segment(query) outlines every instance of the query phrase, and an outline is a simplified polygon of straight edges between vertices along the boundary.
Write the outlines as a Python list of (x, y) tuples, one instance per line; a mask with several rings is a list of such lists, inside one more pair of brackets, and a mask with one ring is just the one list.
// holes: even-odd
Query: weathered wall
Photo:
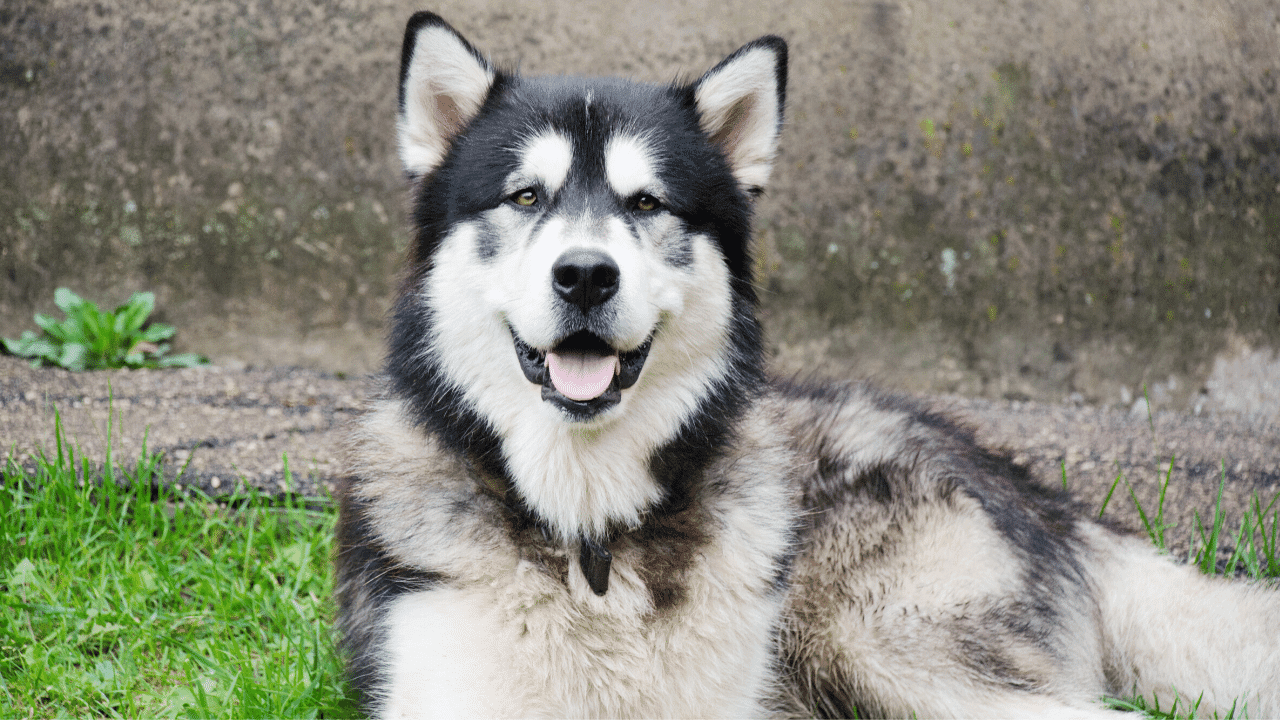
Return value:
[[(1159, 403), (1191, 404), (1223, 347), (1280, 345), (1280, 16), (1273, 0), (889, 1), (571, 3), (531, 0), (522, 3), (448, 2), (433, 7), (494, 58), (533, 72), (627, 75), (648, 80), (695, 75), (747, 39), (772, 31), (792, 42), (789, 120), (774, 186), (760, 206), (760, 271), (771, 333), (787, 366), (822, 355), (835, 370), (851, 365), (922, 389), (1116, 402), (1148, 381)], [(415, 4), (284, 0), (133, 3), (9, 0), (0, 14), (0, 330), (9, 336), (28, 326), (32, 309), (48, 310), (57, 284), (114, 302), (136, 289), (152, 289), (188, 348), (254, 363), (302, 363), (356, 371), (377, 366), (382, 318), (406, 236), (392, 124), (400, 31)]]

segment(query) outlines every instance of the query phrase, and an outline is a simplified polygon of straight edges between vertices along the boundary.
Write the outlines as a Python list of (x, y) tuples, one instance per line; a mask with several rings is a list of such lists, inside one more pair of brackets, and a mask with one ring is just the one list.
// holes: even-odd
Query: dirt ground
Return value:
[[(376, 382), (372, 377), (343, 377), (308, 369), (212, 367), (161, 371), (113, 371), (75, 374), (58, 369), (32, 369), (25, 361), (0, 356), (0, 439), (12, 459), (28, 465), (35, 453), (56, 453), (55, 428), (60, 421), (68, 446), (97, 464), (103, 460), (109, 436), (116, 463), (129, 465), (144, 447), (163, 453), (170, 477), (183, 470), (177, 481), (219, 496), (248, 483), (271, 492), (289, 491), (326, 496), (341, 472), (345, 430)], [(1140, 521), (1124, 484), (1129, 483), (1144, 507), (1155, 509), (1160, 483), (1172, 464), (1165, 514), (1176, 526), (1169, 534), (1175, 552), (1185, 552), (1194, 526), (1194, 511), (1211, 516), (1221, 478), (1225, 477), (1223, 504), (1231, 523), (1236, 523), (1254, 494), (1268, 500), (1280, 490), (1280, 425), (1273, 420), (1222, 413), (1198, 415), (1160, 411), (1152, 417), (1118, 409), (950, 397), (932, 397), (937, 406), (973, 424), (984, 443), (1009, 448), (1049, 483), (1061, 484), (1063, 475), (1089, 512), (1097, 512), (1118, 474), (1124, 477), (1106, 513), (1137, 529)]]

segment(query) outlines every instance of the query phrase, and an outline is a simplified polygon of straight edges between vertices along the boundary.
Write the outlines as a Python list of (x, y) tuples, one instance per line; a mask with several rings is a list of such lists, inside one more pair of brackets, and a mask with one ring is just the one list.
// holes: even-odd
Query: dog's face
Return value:
[(780, 124), (786, 47), (773, 37), (747, 45), (690, 86), (661, 86), (602, 79), (526, 78), (499, 72), (439, 17), (423, 13), (409, 22), (402, 61), (399, 126), (401, 158), (415, 188), (416, 256), (408, 297), (431, 321), (423, 324), (418, 353), (431, 355), (435, 373), (501, 432), (508, 424), (535, 422), (599, 428), (633, 412), (678, 419), (690, 416), (713, 384), (731, 374), (728, 341), (736, 301), (752, 304), (747, 243), (750, 199), (766, 182)]

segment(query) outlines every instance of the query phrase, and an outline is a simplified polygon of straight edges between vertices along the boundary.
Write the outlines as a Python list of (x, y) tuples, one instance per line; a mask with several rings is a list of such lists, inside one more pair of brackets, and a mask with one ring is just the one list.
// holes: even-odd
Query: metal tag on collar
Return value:
[(584, 535), (580, 537), (580, 565), (584, 575), (594, 593), (599, 596), (603, 596), (607, 592), (612, 556), (608, 548), (595, 542)]

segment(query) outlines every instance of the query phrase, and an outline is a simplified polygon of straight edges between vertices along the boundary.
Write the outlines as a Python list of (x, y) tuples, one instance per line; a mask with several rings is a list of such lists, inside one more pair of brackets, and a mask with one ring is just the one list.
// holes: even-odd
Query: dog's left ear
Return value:
[(701, 127), (713, 143), (720, 148), (740, 186), (752, 195), (758, 194), (767, 182), (777, 147), (784, 111), (787, 69), (787, 47), (784, 40), (775, 36), (765, 36), (743, 46), (709, 71), (693, 85)]

